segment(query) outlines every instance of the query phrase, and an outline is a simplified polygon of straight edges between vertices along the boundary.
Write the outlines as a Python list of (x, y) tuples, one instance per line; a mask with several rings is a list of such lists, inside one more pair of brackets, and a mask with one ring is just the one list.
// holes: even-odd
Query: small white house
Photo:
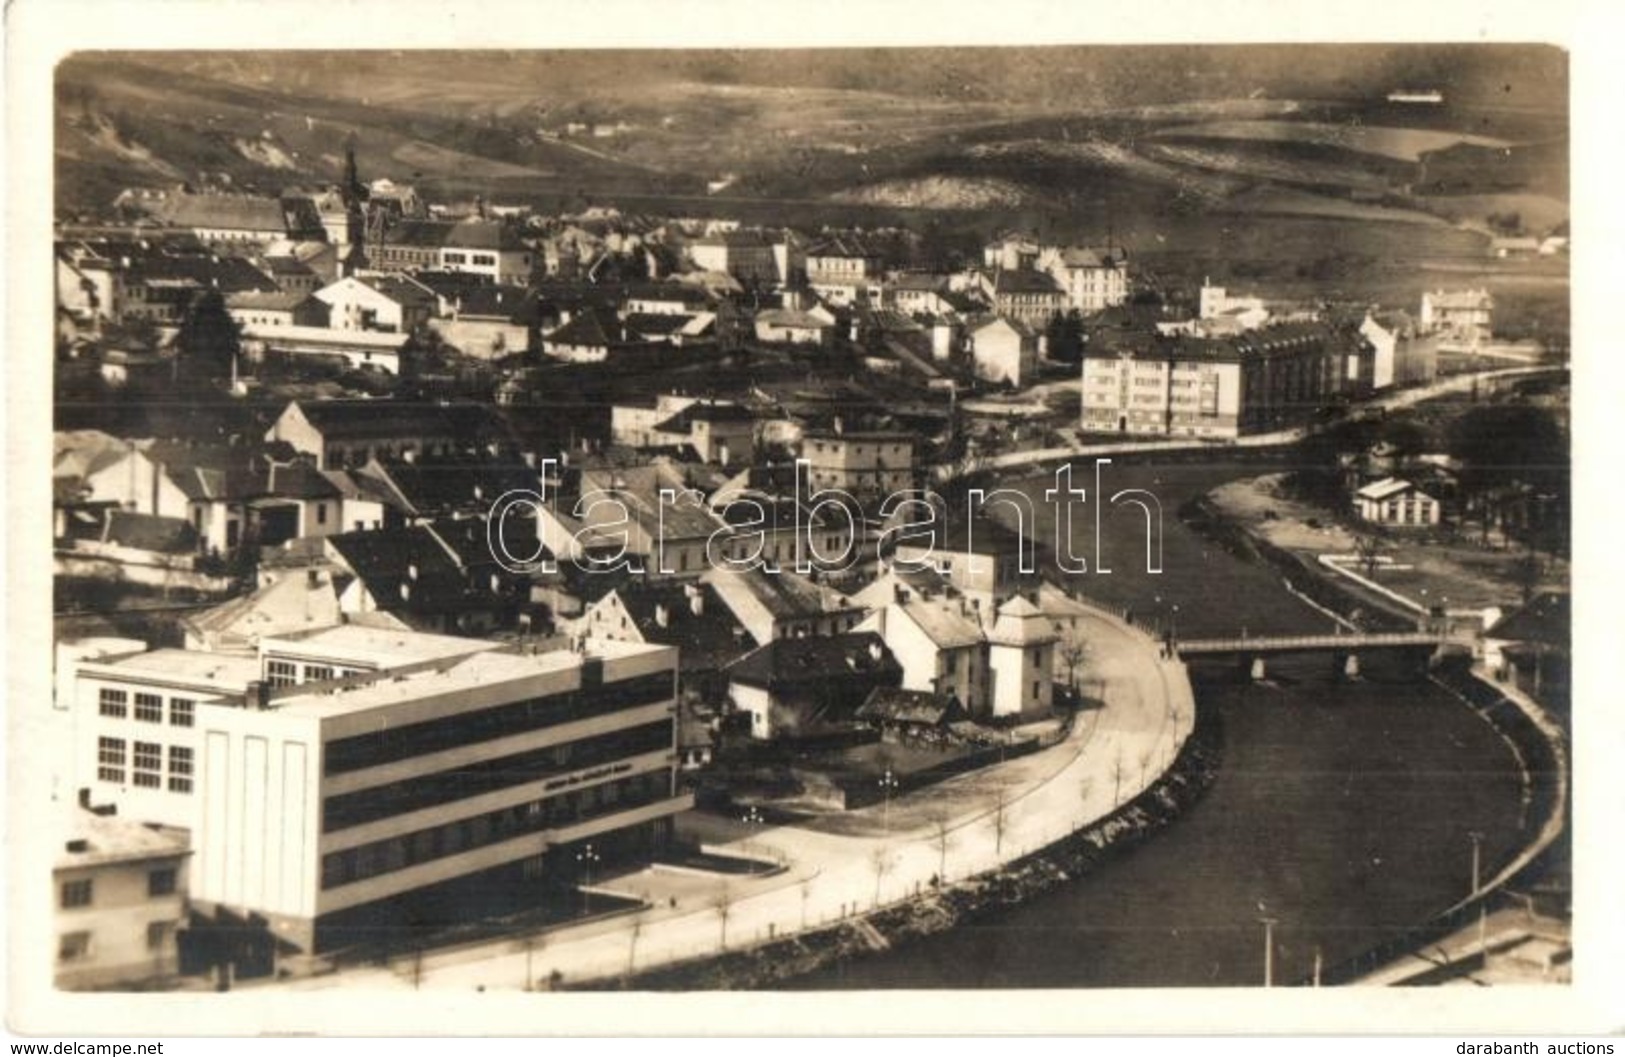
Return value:
[(1359, 517), (1371, 523), (1402, 527), (1412, 526), (1423, 527), (1436, 525), (1440, 522), (1441, 509), (1438, 500), (1424, 493), (1413, 483), (1402, 479), (1389, 477), (1367, 484), (1355, 493), (1355, 503)]
[(971, 340), (976, 378), (993, 383), (1006, 383), (1017, 388), (1031, 383), (1035, 376), (1038, 359), (1038, 337), (1032, 329), (1020, 321), (998, 317), (973, 331)]

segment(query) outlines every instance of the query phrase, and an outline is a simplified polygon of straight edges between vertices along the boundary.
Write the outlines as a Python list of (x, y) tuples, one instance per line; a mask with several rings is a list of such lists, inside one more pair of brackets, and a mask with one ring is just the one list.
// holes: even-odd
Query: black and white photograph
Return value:
[[(1617, 834), (1617, 816), (1577, 812), (1576, 727), (1602, 745), (1619, 717), (1574, 670), (1576, 378), (1609, 350), (1571, 342), (1571, 27), (1522, 39), (1295, 40), (1248, 22), (1244, 39), (1095, 39), (1081, 20), (1047, 38), (939, 43), (920, 4), (917, 39), (867, 38), (847, 6), (848, 43), (717, 45), (675, 33), (704, 8), (646, 7), (672, 41), (508, 42), (461, 22), (437, 38), (430, 4), (386, 9), (426, 23), (409, 47), (351, 32), (116, 45), (57, 26), (35, 110), (32, 213), (9, 227), (12, 273), (30, 272), (30, 329), (8, 348), (9, 447), (9, 974), (66, 1007), (87, 994), (184, 1013), (154, 1032), (258, 1033), (274, 1023), (212, 1019), (226, 1002), (267, 1002), (279, 1028), (325, 1031), (315, 1011), (346, 1007), (357, 1031), (387, 1027), (377, 1010), (460, 1003), (425, 1034), (485, 1034), (483, 1002), (516, 1034), (548, 1033), (545, 1010), (590, 994), (731, 996), (737, 1008), (818, 995), (830, 1033), (847, 1001), (1160, 993), (1142, 1014), (1198, 994), (1431, 991), (1444, 1003), (1515, 993), (1549, 1033), (1605, 1029), (1578, 999), (1597, 909), (1619, 911), (1619, 887), (1580, 862)], [(121, 5), (181, 25), (189, 5)]]

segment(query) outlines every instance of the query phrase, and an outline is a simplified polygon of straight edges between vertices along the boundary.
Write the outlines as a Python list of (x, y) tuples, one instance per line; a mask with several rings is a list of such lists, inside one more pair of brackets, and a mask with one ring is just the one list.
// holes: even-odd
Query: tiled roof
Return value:
[[(503, 493), (520, 489), (538, 490), (539, 479), (534, 471), (517, 460), (480, 455), (459, 453), (450, 455), (416, 456), (410, 459), (391, 457), (374, 460), (379, 475), (387, 481), (413, 511), (421, 515), (467, 510), (488, 510)], [(363, 471), (359, 476), (371, 476), (370, 471)]]
[(1567, 593), (1547, 592), (1535, 596), (1528, 605), (1506, 616), (1485, 632), (1486, 638), (1522, 642), (1531, 642), (1571, 649), (1572, 635), (1570, 597)]
[(106, 537), (107, 542), (134, 549), (174, 554), (196, 552), (198, 537), (190, 523), (183, 519), (150, 515), (118, 510), (109, 510)]
[(894, 683), (901, 677), (901, 667), (878, 635), (867, 631), (838, 635), (774, 640), (760, 647), (730, 666), (728, 672), (731, 678), (745, 684), (773, 690), (799, 684), (857, 680)]
[(1046, 273), (1034, 270), (1012, 269), (1000, 269), (993, 277), (993, 289), (996, 294), (1045, 293), (1060, 295), (1062, 290), (1052, 277)]
[[(645, 642), (679, 647), (679, 665), (682, 671), (714, 671), (727, 665), (753, 647), (753, 641), (710, 585), (648, 584), (627, 584), (615, 592)], [(694, 613), (696, 591), (701, 612)], [(663, 627), (659, 621), (663, 610), (666, 622)]]
[(329, 440), (399, 437), (428, 438), (450, 437), (471, 446), (488, 439), (501, 439), (509, 435), (505, 423), (493, 409), (481, 404), (443, 404), (384, 399), (357, 399), (299, 401), (299, 407), (309, 422)]
[(909, 690), (898, 687), (875, 687), (856, 714), (857, 718), (872, 721), (938, 726), (964, 718), (963, 710), (954, 695), (940, 696), (927, 691)]
[[(169, 197), (158, 212), (159, 219), (171, 225), (197, 229), (224, 229), (262, 232), (268, 235), (285, 235), (289, 229), (291, 220), (279, 199), (250, 196), (178, 193)], [(297, 215), (293, 227), (300, 226)]]

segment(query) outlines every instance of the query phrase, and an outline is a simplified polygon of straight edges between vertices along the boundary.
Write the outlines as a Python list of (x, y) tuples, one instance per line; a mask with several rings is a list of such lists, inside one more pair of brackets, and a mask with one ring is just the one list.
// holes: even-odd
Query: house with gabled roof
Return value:
[(478, 449), (503, 450), (514, 446), (513, 434), (499, 414), (487, 405), (423, 403), (401, 400), (361, 399), (291, 400), (265, 434), (266, 441), (286, 441), (296, 449), (316, 456), (318, 469), (358, 467), (374, 456), (410, 452), (429, 454)]
[(679, 676), (682, 691), (707, 702), (718, 703), (725, 694), (727, 680), (719, 674), (729, 665), (756, 647), (755, 643), (712, 586), (702, 583), (631, 581), (615, 587), (585, 609), (581, 617), (567, 625), (571, 633), (597, 639), (672, 646), (679, 650)]
[(1356, 511), (1363, 521), (1393, 527), (1432, 527), (1439, 523), (1441, 516), (1441, 504), (1436, 498), (1424, 492), (1409, 480), (1389, 477), (1364, 485), (1354, 493)]
[[(324, 539), (325, 556), (338, 570), (339, 605), (346, 616), (387, 613), (415, 630), (461, 634), (478, 634), (513, 625), (521, 612), (529, 609), (529, 579), (504, 568), (493, 555), (484, 519), (446, 520), (399, 528), (343, 533)], [(530, 555), (537, 552), (533, 523), (510, 517), (502, 525), (511, 553)], [(530, 538), (519, 538), (530, 527)]]
[(904, 673), (884, 642), (877, 634), (856, 632), (836, 636), (778, 639), (757, 648), (727, 667), (729, 701), (735, 710), (749, 715), (750, 736), (760, 740), (813, 736), (835, 730), (850, 729), (857, 719), (857, 711), (876, 687), (897, 687)]
[(702, 577), (758, 645), (784, 638), (842, 634), (852, 630), (866, 614), (849, 597), (831, 587), (811, 580), (792, 571), (788, 564), (773, 574), (761, 568), (743, 569), (716, 566)]

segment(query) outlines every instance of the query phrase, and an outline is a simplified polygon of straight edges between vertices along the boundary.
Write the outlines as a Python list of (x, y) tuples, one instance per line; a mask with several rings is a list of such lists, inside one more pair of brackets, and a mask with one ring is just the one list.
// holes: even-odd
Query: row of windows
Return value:
[[(89, 958), (92, 948), (92, 933), (88, 931), (76, 931), (62, 934), (59, 940), (58, 960), (64, 962), (82, 961)], [(148, 923), (146, 946), (149, 951), (160, 952), (167, 949), (175, 928), (174, 921), (161, 920)]]
[[(127, 757), (127, 742), (122, 738), (100, 737), (98, 741), (97, 774), (101, 781), (121, 785), (125, 783), (127, 758), (133, 765), (133, 784), (141, 788), (161, 789), (165, 787), (163, 765), (164, 747), (157, 743), (135, 740), (132, 753)], [(168, 792), (189, 794), (193, 791), (194, 773), (194, 756), (192, 747), (170, 745), (168, 749)]]
[(674, 743), (673, 725), (669, 719), (571, 742), (541, 748), (327, 798), (323, 806), (323, 831), (330, 832), (535, 781), (550, 775), (561, 774), (671, 747)]
[(283, 687), (296, 685), (303, 683), (327, 681), (355, 674), (359, 674), (359, 670), (350, 670), (322, 664), (303, 664), (301, 678), (301, 666), (295, 662), (270, 658), (266, 663), (266, 680), (271, 687)]
[[(134, 718), (138, 721), (158, 724), (164, 722), (164, 698), (158, 694), (137, 691), (134, 695)], [(129, 715), (129, 694), (124, 689), (104, 688), (99, 691), (99, 714), (104, 717), (122, 719)], [(169, 699), (169, 725), (189, 728), (195, 724), (195, 700), (175, 697)]]
[(589, 661), (582, 669), (583, 689), (518, 701), (486, 709), (335, 740), (325, 745), (324, 774), (332, 775), (491, 740), (667, 700), (675, 696), (673, 674), (663, 671), (602, 685), (602, 664)]
[[(94, 905), (95, 896), (94, 879), (87, 878), (63, 882), (59, 889), (59, 908), (64, 909), (80, 909)], [(177, 891), (178, 873), (175, 868), (163, 868), (148, 871), (148, 898), (158, 898), (172, 895)]]
[(321, 888), (331, 889), (525, 835), (655, 803), (670, 796), (670, 775), (665, 770), (639, 775), (522, 804), (340, 851), (323, 855)]

